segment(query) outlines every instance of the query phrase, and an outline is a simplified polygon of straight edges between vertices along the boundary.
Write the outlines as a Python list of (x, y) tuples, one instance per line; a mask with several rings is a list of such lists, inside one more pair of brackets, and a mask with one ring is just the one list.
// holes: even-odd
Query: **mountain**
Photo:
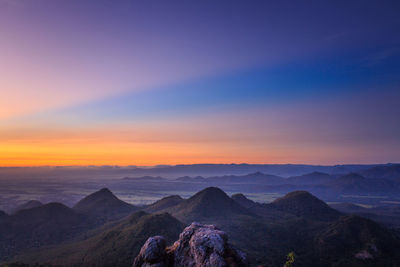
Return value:
[[(269, 204), (256, 203), (242, 194), (236, 194), (230, 197), (219, 188), (209, 187), (186, 199), (175, 196), (165, 198), (148, 206), (154, 208), (157, 213), (151, 214), (141, 211), (112, 222), (104, 222), (101, 226), (91, 221), (93, 217), (88, 213), (78, 212), (61, 204), (47, 204), (40, 207), (21, 211), (14, 215), (7, 216), (0, 221), (0, 264), (6, 260), (34, 264), (72, 266), (132, 266), (134, 257), (138, 254), (141, 247), (149, 237), (161, 235), (166, 238), (166, 243), (172, 244), (184, 227), (183, 221), (188, 225), (194, 222), (213, 224), (227, 234), (231, 246), (247, 253), (249, 262), (253, 265), (282, 266), (287, 254), (293, 250), (296, 255), (296, 266), (397, 266), (392, 264), (400, 262), (395, 250), (400, 246), (396, 233), (368, 219), (357, 216), (343, 214), (331, 208), (324, 202), (305, 191), (295, 191)], [(213, 248), (209, 247), (203, 255), (208, 255)], [(394, 206), (393, 212), (400, 212)], [(158, 213), (165, 210), (171, 213)], [(170, 250), (176, 250), (175, 244)]]
[(157, 201), (156, 202), (145, 207), (144, 210), (147, 212), (153, 213), (161, 211), (175, 206), (179, 204), (183, 201), (183, 200), (184, 199), (177, 195), (172, 195), (174, 196), (169, 196)]
[(31, 200), (27, 202), (18, 206), (14, 209), (12, 213), (16, 213), (21, 210), (25, 209), (29, 209), (38, 207), (44, 205), (39, 201), (35, 200)]
[(160, 166), (159, 167), (147, 168), (135, 168), (129, 171), (132, 175), (139, 176), (147, 175), (154, 176), (160, 176), (170, 178), (174, 178), (187, 175), (190, 176), (201, 176), (205, 177), (210, 176), (219, 176), (228, 174), (231, 175), (245, 175), (249, 173), (260, 172), (266, 173), (283, 177), (297, 176), (312, 172), (323, 172), (331, 174), (344, 174), (352, 172), (356, 172), (376, 166), (381, 166), (379, 165), (342, 165), (328, 166), (312, 165), (290, 164), (194, 164), (190, 165)]
[(345, 175), (338, 178), (334, 181), (331, 184), (331, 186), (335, 187), (341, 190), (342, 191), (351, 192), (360, 191), (364, 192), (369, 189), (369, 185), (368, 180), (364, 177), (356, 173), (351, 173), (346, 175)]
[(7, 217), (0, 221), (0, 261), (8, 258), (25, 249), (36, 248), (52, 244), (56, 244), (74, 237), (78, 234), (87, 230), (93, 225), (92, 221), (84, 215), (79, 214), (70, 208), (60, 203), (49, 203), (38, 207), (29, 209), (25, 209)]
[(333, 204), (330, 204), (331, 207), (341, 212), (351, 214), (355, 214), (373, 220), (382, 224), (389, 228), (400, 229), (400, 207), (397, 205), (391, 205), (379, 206), (367, 208), (361, 207), (361, 206), (349, 203), (337, 203)]
[(73, 208), (74, 211), (93, 217), (97, 219), (99, 223), (102, 222), (119, 219), (139, 209), (138, 208), (119, 199), (107, 188), (104, 188), (100, 190), (87, 196), (78, 202)]
[(309, 193), (305, 191), (296, 191), (289, 193), (283, 197), (277, 199), (270, 204), (270, 206), (278, 210), (292, 214), (309, 219), (316, 220), (327, 221), (336, 219), (340, 216), (339, 212), (329, 207), (326, 203)]
[(290, 177), (286, 179), (286, 182), (290, 184), (303, 185), (313, 185), (326, 184), (330, 182), (334, 179), (331, 175), (325, 173), (319, 172), (311, 172), (313, 173), (305, 174), (300, 176), (296, 176)]
[(244, 207), (254, 214), (255, 214), (262, 217), (270, 222), (275, 222), (283, 219), (287, 219), (293, 217), (293, 215), (288, 213), (277, 210), (270, 205), (268, 204), (263, 204), (255, 202), (249, 199), (244, 195), (240, 193), (236, 194), (234, 194), (231, 198), (240, 205)]
[(387, 164), (389, 165), (376, 166), (359, 172), (361, 175), (367, 178), (372, 178), (385, 179), (399, 181), (400, 183), (400, 164)]
[(166, 181), (166, 179), (158, 176), (157, 177), (149, 176), (144, 176), (140, 177), (124, 177), (123, 180), (131, 180), (138, 181), (151, 182), (155, 182)]
[(249, 199), (244, 195), (240, 193), (238, 193), (231, 196), (231, 198), (236, 202), (242, 206), (248, 209), (252, 208), (258, 205), (259, 204)]
[(197, 193), (193, 196), (176, 206), (171, 208), (170, 212), (179, 219), (185, 222), (190, 222), (193, 220), (204, 219), (208, 220), (214, 218), (218, 218), (223, 219), (231, 217), (242, 216), (253, 216), (253, 214), (245, 208), (241, 206), (228, 196), (225, 192), (218, 188), (214, 187), (209, 187)]
[(378, 179), (366, 178), (356, 173), (351, 173), (335, 179), (329, 185), (330, 189), (343, 194), (363, 194), (367, 193), (384, 194), (397, 194), (399, 189), (399, 183), (392, 181), (384, 179)]
[(332, 264), (332, 262), (340, 258), (340, 266), (397, 266), (396, 262), (399, 263), (400, 259), (397, 249), (399, 245), (399, 239), (386, 229), (378, 224), (368, 219), (356, 216), (344, 216), (332, 223), (314, 237), (314, 246), (316, 251), (315, 256), (317, 262), (322, 266), (327, 266)]
[(199, 183), (204, 182), (206, 181), (204, 177), (200, 176), (193, 177), (187, 176), (182, 176), (184, 177), (179, 177), (176, 179), (175, 179), (176, 181), (185, 182), (195, 182)]
[(251, 173), (246, 175), (238, 176), (234, 175), (218, 176), (206, 178), (206, 182), (210, 183), (221, 184), (230, 183), (228, 184), (237, 183), (241, 184), (246, 183), (252, 183), (270, 185), (276, 185), (283, 184), (285, 180), (281, 177), (273, 175), (270, 175), (259, 172), (254, 172), (256, 173)]
[(0, 210), (0, 219), (3, 218), (7, 217), (8, 216), (7, 213), (2, 210)]
[(249, 173), (251, 174), (241, 175), (234, 175), (214, 176), (206, 178), (199, 176), (193, 177), (185, 176), (177, 178), (175, 181), (194, 183), (205, 183), (217, 185), (232, 184), (251, 184), (256, 183), (254, 184), (276, 185), (283, 184), (285, 180), (281, 177), (273, 175), (266, 174), (259, 172)]
[(346, 213), (355, 213), (364, 212), (368, 212), (368, 208), (365, 208), (361, 206), (355, 204), (349, 203), (333, 203), (335, 204), (330, 204), (329, 206), (341, 212)]
[(16, 258), (16, 261), (33, 264), (36, 263), (67, 266), (96, 266), (100, 267), (105, 266), (132, 266), (133, 260), (148, 237), (156, 235), (164, 235), (169, 245), (179, 237), (179, 233), (183, 230), (184, 226), (182, 223), (167, 213), (151, 215), (141, 211), (125, 218), (117, 224), (111, 227), (106, 227), (98, 233), (84, 240), (66, 244), (53, 248), (49, 248), (26, 254)]

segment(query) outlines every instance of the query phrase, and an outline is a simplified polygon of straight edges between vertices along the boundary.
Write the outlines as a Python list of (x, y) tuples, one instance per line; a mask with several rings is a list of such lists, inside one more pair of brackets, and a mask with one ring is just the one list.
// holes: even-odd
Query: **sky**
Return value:
[(400, 1), (163, 1), (59, 0), (0, 0), (0, 166), (83, 165), (142, 165), (212, 163), (282, 163), (327, 164), (400, 162), (400, 15)]

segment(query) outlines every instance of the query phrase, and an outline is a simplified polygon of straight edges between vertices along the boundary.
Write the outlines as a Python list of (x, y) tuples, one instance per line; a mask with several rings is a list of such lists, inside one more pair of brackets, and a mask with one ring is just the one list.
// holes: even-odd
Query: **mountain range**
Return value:
[(400, 164), (392, 164), (351, 165), (335, 165), (331, 166), (296, 164), (199, 164), (177, 165), (172, 166), (164, 165), (147, 168), (135, 167), (130, 170), (130, 173), (136, 177), (145, 176), (158, 176), (170, 178), (174, 178), (187, 175), (190, 176), (217, 176), (226, 175), (226, 174), (239, 176), (257, 172), (261, 172), (283, 177), (297, 176), (314, 172), (320, 172), (327, 173), (331, 175), (341, 175), (353, 172), (358, 172), (376, 167), (397, 166)]
[(169, 243), (176, 239), (183, 228), (195, 221), (200, 223), (213, 224), (227, 233), (231, 244), (246, 253), (251, 265), (282, 266), (288, 252), (295, 251), (297, 266), (396, 266), (400, 261), (397, 251), (400, 241), (396, 232), (362, 216), (349, 214), (334, 209), (313, 195), (305, 191), (292, 192), (270, 203), (256, 203), (242, 194), (236, 194), (231, 197), (219, 188), (207, 187), (186, 200), (176, 196), (167, 197), (147, 206), (136, 207), (119, 200), (109, 189), (102, 189), (84, 198), (71, 208), (58, 203), (49, 203), (35, 208), (19, 210), (16, 214), (0, 216), (0, 258), (2, 262), (17, 262), (25, 264), (41, 264), (69, 266), (131, 266), (142, 245), (150, 236), (163, 235)]
[(165, 191), (175, 190), (184, 191), (198, 191), (206, 187), (218, 187), (227, 191), (236, 192), (263, 193), (268, 192), (284, 194), (294, 191), (307, 191), (326, 201), (339, 201), (343, 202), (345, 196), (371, 196), (370, 201), (375, 197), (380, 197), (384, 196), (396, 201), (400, 200), (398, 193), (400, 189), (400, 164), (393, 164), (391, 165), (375, 166), (371, 168), (365, 168), (358, 172), (350, 172), (342, 174), (330, 174), (316, 171), (296, 176), (284, 177), (263, 173), (259, 171), (243, 175), (230, 175), (203, 177), (204, 176), (184, 176), (173, 179), (147, 176), (143, 177), (124, 179), (126, 185), (142, 188), (145, 188), (144, 184)]

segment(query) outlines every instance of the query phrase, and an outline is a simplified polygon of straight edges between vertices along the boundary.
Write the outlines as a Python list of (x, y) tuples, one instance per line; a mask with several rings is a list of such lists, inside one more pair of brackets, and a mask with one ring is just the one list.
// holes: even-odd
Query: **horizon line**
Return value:
[(10, 166), (4, 165), (0, 165), (0, 168), (97, 168), (101, 167), (116, 168), (151, 168), (170, 167), (185, 166), (208, 165), (272, 165), (287, 165), (310, 166), (320, 166), (325, 167), (338, 166), (361, 165), (396, 165), (400, 164), (400, 162), (396, 162), (374, 163), (347, 163), (339, 164), (319, 164), (297, 163), (204, 163), (182, 164), (167, 164), (145, 165), (116, 165), (114, 164), (106, 165), (61, 165), (8, 165)]

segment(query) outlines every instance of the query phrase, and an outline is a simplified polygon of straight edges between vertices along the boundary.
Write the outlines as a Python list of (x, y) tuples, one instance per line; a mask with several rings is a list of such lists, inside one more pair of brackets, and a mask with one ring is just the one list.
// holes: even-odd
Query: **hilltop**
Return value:
[[(28, 228), (15, 228), (18, 233), (29, 233), (29, 229), (38, 229), (41, 237), (76, 231), (73, 239), (62, 235), (57, 239), (50, 240), (43, 239), (41, 245), (35, 250), (27, 250), (33, 247), (33, 238), (26, 234), (20, 244), (29, 244), (12, 253), (20, 253), (12, 260), (30, 263), (49, 263), (57, 265), (92, 266), (131, 266), (140, 249), (149, 237), (163, 235), (166, 239), (166, 245), (172, 244), (184, 227), (195, 221), (202, 223), (211, 223), (229, 236), (230, 245), (246, 253), (249, 261), (252, 265), (263, 264), (270, 266), (281, 266), (288, 252), (292, 251), (296, 252), (296, 263), (300, 266), (322, 266), (339, 264), (344, 266), (382, 265), (400, 260), (395, 251), (400, 245), (400, 241), (395, 233), (373, 221), (362, 217), (342, 214), (308, 192), (304, 191), (291, 192), (271, 203), (256, 203), (242, 194), (236, 194), (230, 197), (219, 188), (210, 187), (202, 190), (187, 199), (174, 195), (160, 200), (143, 208), (149, 210), (153, 209), (155, 213), (151, 214), (141, 211), (101, 225), (89, 224), (91, 218), (97, 223), (97, 213), (90, 217), (90, 213), (81, 213), (60, 204), (47, 204), (40, 207), (21, 211), (15, 215), (5, 216), (0, 222), (0, 233), (10, 232), (10, 225), (17, 216), (23, 216), (17, 224)], [(100, 204), (104, 202), (91, 201), (98, 199), (114, 199), (114, 195), (108, 190), (100, 190), (100, 194), (89, 195), (84, 202)], [(9, 239), (3, 241), (2, 247), (6, 247), (15, 236), (11, 235)], [(11, 254), (7, 257), (2, 253), (2, 260), (11, 259)], [(76, 232), (78, 225), (87, 227)]]
[(99, 222), (104, 222), (119, 219), (139, 209), (138, 208), (119, 199), (106, 187), (87, 196), (74, 205), (73, 210), (79, 213), (85, 214), (91, 217), (95, 217)]
[(18, 206), (14, 209), (13, 209), (12, 213), (16, 213), (20, 211), (25, 209), (29, 209), (39, 207), (43, 205), (44, 204), (39, 201), (35, 200), (30, 200)]
[(295, 191), (288, 194), (281, 198), (277, 199), (270, 204), (275, 209), (292, 214), (310, 219), (319, 220), (330, 220), (337, 219), (341, 214), (327, 205), (327, 204), (306, 191)]
[(185, 222), (189, 222), (195, 220), (207, 220), (213, 218), (218, 218), (222, 219), (230, 217), (243, 216), (254, 216), (251, 212), (239, 205), (224, 192), (220, 189), (215, 187), (209, 187), (197, 193), (193, 196), (174, 207), (169, 210), (173, 215)]

